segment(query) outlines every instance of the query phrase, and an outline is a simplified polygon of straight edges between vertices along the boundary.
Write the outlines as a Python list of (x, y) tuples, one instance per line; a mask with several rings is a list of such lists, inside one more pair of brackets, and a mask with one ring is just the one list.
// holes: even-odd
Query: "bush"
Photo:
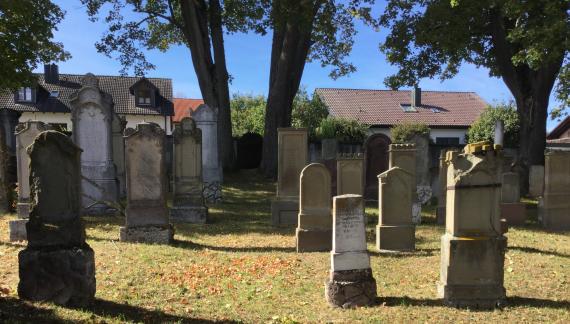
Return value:
[(494, 142), (494, 131), (496, 120), (502, 120), (505, 126), (504, 143), (504, 147), (518, 147), (519, 135), (519, 120), (517, 112), (512, 103), (500, 104), (494, 107), (492, 106), (488, 106), (473, 125), (469, 129), (466, 135), (466, 142), (471, 143), (482, 141)]
[(322, 121), (328, 116), (329, 112), (324, 103), (318, 95), (314, 94), (312, 98), (309, 97), (305, 89), (301, 87), (294, 100), (292, 110), (292, 126), (306, 128), (308, 129), (310, 139), (314, 140), (316, 137), (316, 131)]
[(368, 126), (359, 122), (354, 119), (337, 118), (333, 117), (327, 117), (321, 121), (320, 125), (317, 129), (317, 137), (321, 139), (335, 138), (341, 142), (350, 143), (363, 142), (367, 134)]
[(239, 137), (248, 132), (259, 134), (263, 136), (264, 132), (264, 124), (266, 101), (265, 97), (261, 95), (256, 96), (250, 95), (243, 95), (238, 93), (233, 95), (230, 104), (231, 111), (232, 131), (233, 136)]
[(390, 130), (391, 135), (391, 139), (393, 143), (409, 143), (415, 135), (429, 135), (430, 130), (427, 124), (421, 123), (404, 123), (398, 124), (393, 126)]

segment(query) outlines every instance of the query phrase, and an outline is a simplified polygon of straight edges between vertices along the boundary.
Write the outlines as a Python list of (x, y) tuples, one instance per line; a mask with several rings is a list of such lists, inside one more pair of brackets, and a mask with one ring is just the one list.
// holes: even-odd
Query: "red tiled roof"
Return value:
[(570, 116), (567, 116), (564, 120), (559, 123), (547, 136), (547, 139), (550, 140), (559, 139), (566, 131), (570, 129)]
[(417, 112), (404, 112), (402, 105), (411, 105), (411, 91), (349, 89), (317, 88), (316, 92), (322, 99), (327, 106), (330, 114), (336, 117), (353, 118), (370, 125), (376, 125), (389, 126), (406, 122), (421, 122), (433, 127), (468, 127), (474, 122), (488, 105), (483, 99), (473, 92), (421, 91), (421, 106), (416, 108)]
[(194, 99), (174, 98), (174, 113), (173, 122), (180, 122), (182, 118), (191, 116), (193, 111), (197, 109), (199, 105), (204, 104), (203, 99)]

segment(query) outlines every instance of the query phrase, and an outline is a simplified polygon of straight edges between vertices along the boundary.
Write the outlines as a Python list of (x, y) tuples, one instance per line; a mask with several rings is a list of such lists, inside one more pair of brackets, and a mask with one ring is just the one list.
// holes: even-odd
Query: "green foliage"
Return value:
[(309, 98), (307, 92), (304, 88), (300, 88), (293, 102), (292, 109), (292, 126), (295, 127), (307, 128), (309, 132), (309, 136), (312, 140), (316, 138), (316, 130), (324, 119), (329, 115), (328, 110), (325, 104), (317, 94), (314, 94), (312, 98)]
[(62, 43), (53, 42), (53, 31), (57, 30), (57, 26), (64, 17), (65, 13), (60, 7), (48, 0), (0, 0), (0, 89), (7, 89), (14, 90), (21, 86), (28, 85), (34, 81), (33, 71), (40, 62), (48, 63), (52, 61), (61, 61), (69, 58), (70, 54), (64, 51)]
[(504, 143), (505, 147), (517, 147), (519, 139), (519, 118), (517, 112), (512, 103), (508, 104), (501, 104), (494, 107), (489, 105), (473, 125), (471, 125), (466, 136), (466, 142), (471, 143), (482, 141), (494, 142), (494, 131), (496, 120), (502, 120), (505, 126)]
[(320, 125), (317, 129), (316, 135), (322, 139), (335, 138), (341, 142), (350, 143), (358, 143), (363, 142), (367, 134), (368, 126), (354, 119), (337, 118), (329, 116), (321, 121)]
[(237, 93), (233, 95), (230, 104), (231, 109), (232, 131), (233, 136), (241, 136), (246, 133), (249, 132), (257, 133), (261, 135), (264, 135), (264, 124), (266, 101), (265, 97), (261, 95), (256, 96), (250, 95), (245, 95)]
[(427, 124), (421, 123), (404, 123), (398, 124), (393, 126), (390, 130), (391, 138), (393, 143), (409, 143), (415, 135), (429, 135), (430, 129)]

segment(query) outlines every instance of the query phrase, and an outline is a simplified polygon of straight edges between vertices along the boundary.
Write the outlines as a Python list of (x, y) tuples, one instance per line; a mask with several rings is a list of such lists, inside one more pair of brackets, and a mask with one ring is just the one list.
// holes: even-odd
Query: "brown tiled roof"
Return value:
[(417, 108), (417, 112), (404, 112), (402, 105), (411, 105), (411, 91), (347, 89), (325, 88), (318, 88), (314, 91), (320, 96), (328, 108), (331, 115), (336, 117), (356, 119), (368, 125), (389, 126), (406, 122), (419, 122), (424, 123), (431, 127), (468, 127), (478, 118), (488, 104), (474, 92), (421, 91), (421, 106)]
[(179, 122), (185, 117), (190, 117), (194, 111), (198, 108), (199, 105), (204, 104), (203, 99), (192, 99), (178, 98), (174, 98), (174, 113), (173, 122)]
[(566, 131), (570, 129), (570, 116), (567, 116), (564, 120), (559, 123), (547, 136), (547, 140), (552, 140), (559, 139), (561, 135), (563, 135)]
[[(113, 99), (115, 113), (123, 114), (158, 115), (173, 116), (172, 89), (172, 83), (171, 79), (159, 78), (148, 78), (146, 79), (158, 88), (157, 107), (137, 107), (135, 103), (135, 96), (129, 92), (129, 88), (141, 79), (140, 77), (106, 76), (97, 76), (101, 91), (110, 94)], [(9, 109), (24, 112), (70, 112), (71, 107), (70, 100), (73, 94), (82, 87), (81, 80), (85, 75), (63, 74), (59, 74), (59, 81), (54, 84), (45, 82), (43, 74), (37, 74), (38, 80), (38, 87), (36, 103), (18, 103), (14, 101), (14, 94), (8, 91), (0, 92), (0, 109)], [(58, 91), (59, 95), (56, 99), (48, 94), (52, 91)]]

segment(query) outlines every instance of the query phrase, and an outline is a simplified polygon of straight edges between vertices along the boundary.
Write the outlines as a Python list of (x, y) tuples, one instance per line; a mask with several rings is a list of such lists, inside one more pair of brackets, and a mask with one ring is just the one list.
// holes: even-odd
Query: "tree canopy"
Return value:
[(476, 121), (470, 127), (466, 136), (467, 142), (472, 143), (482, 141), (494, 142), (494, 133), (496, 121), (501, 120), (504, 122), (504, 147), (514, 148), (518, 147), (519, 128), (520, 128), (518, 115), (513, 104), (500, 104), (496, 106), (488, 106)]

